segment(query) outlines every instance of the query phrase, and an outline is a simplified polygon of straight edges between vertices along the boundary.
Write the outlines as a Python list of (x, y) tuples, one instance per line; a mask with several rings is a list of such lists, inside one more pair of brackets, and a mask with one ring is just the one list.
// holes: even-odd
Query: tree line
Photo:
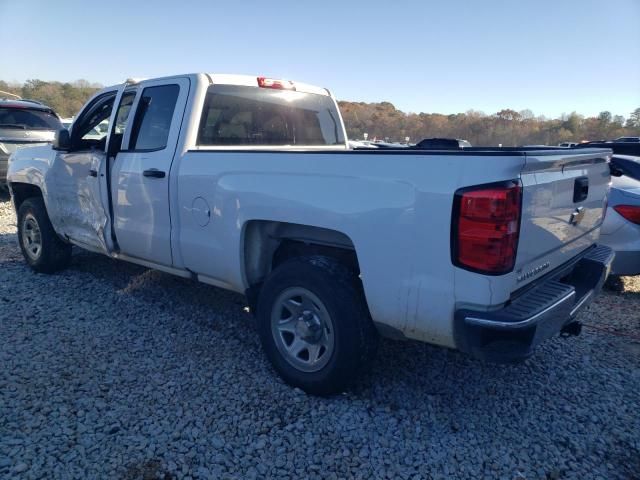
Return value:
[[(95, 83), (91, 83), (85, 80), (77, 80), (73, 82), (61, 82), (53, 81), (51, 82), (35, 79), (33, 80), (28, 80), (22, 84), (10, 84), (4, 81), (0, 80), (0, 91), (11, 93), (26, 99), (30, 99), (39, 101), (54, 109), (59, 116), (63, 118), (71, 117), (75, 115), (92, 95), (102, 88), (102, 85)], [(4, 95), (0, 93), (0, 99)]]
[[(372, 103), (339, 101), (340, 108), (350, 139), (362, 139), (366, 132), (369, 139), (377, 138), (392, 141), (404, 141), (408, 136), (412, 142), (431, 137), (462, 138), (477, 146), (501, 144), (505, 146), (530, 145), (554, 145), (567, 141), (575, 141), (611, 139), (621, 136), (640, 136), (640, 108), (635, 109), (627, 118), (605, 111), (594, 117), (586, 117), (574, 112), (555, 119), (536, 116), (529, 110), (517, 111), (505, 109), (493, 114), (470, 110), (464, 113), (446, 115), (435, 113), (407, 113), (397, 109), (391, 102)], [(62, 117), (73, 117), (90, 96), (100, 89), (102, 85), (82, 80), (68, 82), (44, 81), (35, 79), (19, 84), (10, 84), (0, 79), (0, 90), (43, 102), (51, 107)]]
[(387, 139), (391, 141), (404, 141), (407, 136), (411, 142), (416, 142), (424, 138), (435, 137), (456, 138), (468, 140), (472, 145), (485, 146), (501, 144), (505, 146), (538, 145), (556, 145), (562, 142), (612, 139), (622, 136), (640, 136), (640, 108), (635, 109), (627, 118), (605, 111), (594, 117), (586, 117), (574, 112), (556, 119), (549, 119), (542, 116), (536, 117), (530, 110), (516, 111), (507, 108), (490, 115), (473, 110), (462, 113), (446, 115), (435, 113), (406, 113), (397, 109), (390, 102), (370, 103), (339, 101), (349, 138), (362, 139), (365, 132), (369, 138)]

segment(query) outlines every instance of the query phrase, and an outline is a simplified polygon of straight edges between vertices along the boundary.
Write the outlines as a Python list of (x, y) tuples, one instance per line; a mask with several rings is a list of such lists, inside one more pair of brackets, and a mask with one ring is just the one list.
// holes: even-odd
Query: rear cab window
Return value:
[(180, 89), (177, 84), (155, 86), (148, 87), (143, 90), (136, 112), (132, 126), (131, 134), (130, 149), (137, 151), (154, 151), (166, 148), (173, 116)]
[(336, 146), (345, 144), (344, 132), (336, 104), (330, 96), (296, 91), (261, 88), (257, 87), (219, 84), (209, 87), (205, 98), (198, 135), (198, 146)]
[(52, 130), (56, 131), (62, 128), (60, 121), (54, 113), (45, 110), (26, 108), (14, 108), (0, 107), (0, 128), (11, 128), (27, 130)]

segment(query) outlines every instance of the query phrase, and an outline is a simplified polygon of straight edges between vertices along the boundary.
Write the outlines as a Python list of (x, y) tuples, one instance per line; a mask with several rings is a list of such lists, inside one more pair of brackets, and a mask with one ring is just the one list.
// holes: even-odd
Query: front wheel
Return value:
[(35, 197), (25, 200), (18, 209), (18, 239), (21, 250), (26, 261), (34, 271), (41, 273), (54, 273), (69, 265), (71, 258), (71, 246), (61, 240), (55, 232), (49, 219), (44, 202), (42, 198)]
[(348, 268), (332, 258), (320, 256), (294, 258), (277, 267), (267, 279), (260, 293), (257, 311), (258, 327), (263, 347), (267, 356), (276, 370), (287, 383), (312, 394), (327, 395), (343, 391), (372, 361), (377, 341), (377, 335), (369, 315), (359, 279)]

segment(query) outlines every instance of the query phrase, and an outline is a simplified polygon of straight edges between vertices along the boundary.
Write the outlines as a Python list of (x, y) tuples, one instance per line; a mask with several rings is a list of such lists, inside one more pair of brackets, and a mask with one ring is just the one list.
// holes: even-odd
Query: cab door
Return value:
[(176, 150), (190, 85), (188, 77), (141, 82), (131, 110), (135, 112), (130, 119), (130, 127), (125, 130), (121, 151), (116, 154), (111, 177), (111, 191), (113, 214), (113, 228), (121, 254), (167, 266), (172, 266), (171, 237), (171, 220), (169, 206), (169, 174)]
[(56, 151), (55, 158), (49, 173), (55, 186), (49, 194), (55, 204), (61, 232), (77, 244), (85, 248), (102, 253), (108, 253), (110, 249), (105, 239), (105, 227), (107, 223), (107, 217), (102, 198), (103, 189), (101, 181), (100, 171), (106, 161), (106, 143), (109, 124), (117, 89), (102, 93), (91, 100), (78, 116), (72, 126), (70, 148), (66, 151)]

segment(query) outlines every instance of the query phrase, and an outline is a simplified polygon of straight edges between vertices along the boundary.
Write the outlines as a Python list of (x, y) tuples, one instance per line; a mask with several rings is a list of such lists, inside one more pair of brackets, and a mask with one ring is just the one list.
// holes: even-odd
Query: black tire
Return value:
[[(344, 391), (365, 370), (370, 366), (376, 351), (378, 336), (370, 317), (359, 278), (344, 265), (329, 257), (321, 256), (309, 256), (290, 259), (279, 266), (268, 276), (260, 292), (257, 310), (258, 329), (266, 355), (279, 375), (290, 385), (301, 389), (308, 393), (318, 395), (330, 395)], [(286, 292), (300, 288), (309, 291), (320, 300), (329, 316), (333, 332), (332, 338), (331, 351), (326, 364), (318, 371), (303, 371), (293, 365), (279, 349), (276, 338), (277, 334), (272, 332), (272, 315), (278, 315), (275, 304)]]
[[(69, 264), (71, 259), (71, 245), (63, 241), (55, 232), (49, 219), (43, 199), (38, 197), (33, 197), (23, 201), (18, 210), (18, 239), (23, 256), (31, 268), (37, 272), (51, 274), (66, 268)], [(34, 253), (33, 248), (29, 252), (29, 239), (25, 235), (25, 231), (33, 230), (34, 221), (39, 232), (40, 248), (38, 253)]]

